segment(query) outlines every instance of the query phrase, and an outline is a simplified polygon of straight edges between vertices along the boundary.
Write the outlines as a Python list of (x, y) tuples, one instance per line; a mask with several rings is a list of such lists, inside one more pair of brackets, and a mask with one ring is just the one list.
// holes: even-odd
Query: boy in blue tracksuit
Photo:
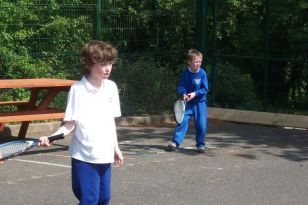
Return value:
[(188, 50), (187, 58), (188, 68), (186, 68), (180, 78), (177, 90), (186, 102), (186, 106), (185, 111), (184, 118), (182, 122), (176, 126), (172, 141), (168, 146), (169, 151), (174, 151), (180, 146), (184, 139), (186, 133), (188, 129), (191, 117), (194, 117), (194, 123), (196, 131), (195, 141), (196, 141), (197, 152), (202, 153), (205, 151), (205, 138), (206, 132), (207, 114), (207, 110), (206, 95), (208, 91), (208, 82), (207, 75), (204, 69), (200, 68), (202, 61), (203, 56), (202, 53), (195, 49)]

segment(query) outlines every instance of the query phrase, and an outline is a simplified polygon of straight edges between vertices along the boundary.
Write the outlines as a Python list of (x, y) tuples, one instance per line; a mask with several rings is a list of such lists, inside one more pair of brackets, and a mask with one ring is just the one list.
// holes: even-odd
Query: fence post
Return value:
[(207, 45), (207, 4), (207, 0), (197, 0), (196, 5), (196, 47), (201, 53), (205, 54)]
[(213, 30), (212, 45), (213, 49), (212, 54), (211, 73), (211, 78), (210, 89), (211, 93), (210, 106), (214, 106), (215, 102), (215, 92), (216, 74), (216, 70), (217, 52), (216, 43), (217, 39), (216, 34), (217, 36), (217, 18), (218, 0), (214, 0), (213, 19)]
[(266, 0), (265, 19), (266, 20), (265, 25), (265, 48), (264, 57), (265, 55), (264, 63), (264, 67), (263, 86), (264, 86), (263, 91), (263, 111), (265, 112), (267, 111), (268, 97), (268, 71), (269, 67), (270, 49), (270, 36), (271, 18), (271, 0)]
[(97, 40), (101, 40), (102, 39), (101, 34), (101, 12), (102, 14), (101, 9), (101, 0), (96, 0), (95, 9), (95, 13), (93, 23), (93, 39)]

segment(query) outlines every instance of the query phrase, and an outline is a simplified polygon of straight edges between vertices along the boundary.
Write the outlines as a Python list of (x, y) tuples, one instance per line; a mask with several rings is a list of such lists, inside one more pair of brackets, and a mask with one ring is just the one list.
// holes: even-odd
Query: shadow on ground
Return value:
[[(308, 160), (308, 134), (307, 130), (291, 129), (286, 129), (279, 127), (275, 127), (251, 124), (247, 124), (213, 120), (208, 120), (207, 135), (206, 141), (209, 146), (205, 154), (208, 156), (214, 156), (223, 152), (228, 152), (235, 156), (253, 160), (258, 159), (257, 153), (275, 156), (289, 160), (298, 162)], [(152, 125), (132, 127), (120, 127), (118, 130), (118, 136), (120, 145), (123, 152), (128, 155), (150, 155), (162, 152), (166, 152), (166, 146), (171, 140), (174, 129), (174, 124), (169, 125)], [(51, 152), (64, 151), (68, 149), (68, 144), (59, 143), (54, 146), (43, 149), (25, 152), (25, 156), (39, 152)], [(0, 143), (2, 143), (19, 139), (15, 136), (11, 136), (11, 132), (9, 128), (5, 128), (4, 132), (0, 133)], [(191, 126), (187, 134), (183, 144), (188, 143), (190, 146), (194, 144), (194, 127)], [(198, 154), (194, 149), (183, 146), (176, 153), (193, 156)]]

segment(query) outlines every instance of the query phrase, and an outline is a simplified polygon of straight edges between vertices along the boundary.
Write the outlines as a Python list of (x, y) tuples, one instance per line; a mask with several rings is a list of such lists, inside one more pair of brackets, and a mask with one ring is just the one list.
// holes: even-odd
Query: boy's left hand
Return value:
[(115, 165), (122, 165), (124, 161), (124, 159), (121, 151), (119, 150), (121, 149), (117, 149), (116, 148), (114, 157)]
[(188, 98), (188, 101), (193, 100), (191, 99), (195, 98), (196, 94), (195, 92), (190, 92), (192, 93), (187, 94)]

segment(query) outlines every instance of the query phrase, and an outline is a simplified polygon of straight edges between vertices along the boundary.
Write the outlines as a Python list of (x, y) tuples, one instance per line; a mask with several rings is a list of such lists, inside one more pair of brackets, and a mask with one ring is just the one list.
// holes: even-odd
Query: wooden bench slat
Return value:
[(23, 111), (11, 112), (7, 113), (3, 112), (0, 113), (0, 123), (15, 122), (22, 121), (20, 122), (27, 121), (41, 120), (56, 119), (62, 119), (64, 116), (64, 111), (62, 110), (49, 109), (47, 110), (43, 110), (27, 111)]
[(0, 104), (0, 106), (15, 106), (24, 105), (28, 104), (28, 101), (1, 101)]

